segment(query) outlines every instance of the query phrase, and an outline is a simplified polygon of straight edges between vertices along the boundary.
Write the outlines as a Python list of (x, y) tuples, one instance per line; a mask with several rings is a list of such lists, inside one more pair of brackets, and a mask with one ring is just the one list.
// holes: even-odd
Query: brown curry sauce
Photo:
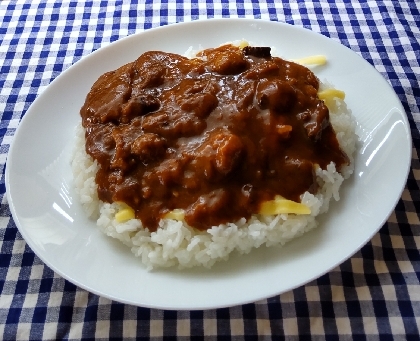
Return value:
[(186, 223), (202, 230), (257, 213), (262, 202), (273, 199), (277, 195), (299, 202), (301, 193), (316, 191), (314, 164), (324, 168), (333, 161), (338, 169), (349, 162), (347, 155), (339, 147), (335, 133), (329, 121), (329, 110), (317, 95), (319, 83), (315, 75), (306, 67), (271, 56), (269, 48), (239, 48), (229, 44), (218, 48), (204, 50), (194, 59), (188, 59), (179, 55), (156, 51), (146, 52), (135, 61), (103, 75), (95, 82), (80, 112), (86, 132), (86, 152), (100, 164), (96, 177), (99, 198), (106, 202), (124, 202), (134, 209), (137, 218), (152, 231), (156, 230), (163, 215), (174, 209), (184, 209)]

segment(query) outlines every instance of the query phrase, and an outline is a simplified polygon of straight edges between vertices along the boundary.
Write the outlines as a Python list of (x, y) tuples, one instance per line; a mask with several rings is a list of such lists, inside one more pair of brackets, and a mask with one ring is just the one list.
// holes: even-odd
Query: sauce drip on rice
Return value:
[(81, 110), (82, 122), (86, 132), (86, 151), (100, 166), (96, 176), (99, 199), (108, 202), (123, 202), (134, 209), (135, 215), (151, 231), (156, 230), (160, 219), (168, 213), (178, 209), (184, 209), (184, 219), (189, 225), (201, 230), (259, 213), (263, 204), (280, 196), (298, 202), (305, 191), (316, 192), (315, 165), (324, 169), (333, 161), (338, 169), (349, 163), (348, 157), (340, 148), (334, 131), (330, 123), (328, 108), (318, 96), (319, 81), (307, 67), (269, 55), (267, 48), (248, 47), (241, 49), (230, 44), (217, 48), (204, 50), (192, 59), (169, 53), (154, 51), (144, 53), (135, 61), (101, 76), (92, 87)]

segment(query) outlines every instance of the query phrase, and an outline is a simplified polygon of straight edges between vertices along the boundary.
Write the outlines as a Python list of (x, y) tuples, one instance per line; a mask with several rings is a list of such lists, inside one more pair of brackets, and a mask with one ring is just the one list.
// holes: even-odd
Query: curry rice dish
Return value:
[(200, 265), (211, 267), (217, 260), (226, 259), (233, 250), (247, 254), (254, 246), (282, 244), (316, 226), (315, 216), (328, 210), (330, 198), (339, 199), (338, 191), (342, 181), (352, 173), (356, 138), (354, 120), (345, 105), (343, 93), (321, 83), (309, 68), (271, 55), (270, 48), (228, 45), (200, 51), (193, 58), (157, 51), (146, 52), (135, 61), (103, 75), (93, 85), (80, 112), (83, 122), (78, 128), (76, 146), (72, 165), (76, 187), (86, 212), (97, 220), (97, 225), (105, 233), (124, 242), (147, 267), (168, 266), (190, 267)]

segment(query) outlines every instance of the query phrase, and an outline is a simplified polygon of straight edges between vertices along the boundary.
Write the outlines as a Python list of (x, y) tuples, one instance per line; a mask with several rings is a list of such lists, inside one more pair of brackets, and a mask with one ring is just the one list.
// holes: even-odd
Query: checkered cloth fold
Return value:
[[(160, 339), (176, 336), (180, 339), (250, 340), (269, 337), (291, 340), (419, 340), (420, 312), (420, 220), (419, 162), (420, 94), (419, 84), (420, 66), (420, 2), (411, 0), (359, 1), (308, 0), (258, 1), (241, 0), (236, 2), (224, 0), (135, 1), (113, 0), (106, 1), (44, 0), (2, 0), (0, 4), (0, 165), (2, 172), (0, 183), (0, 334), (3, 340), (111, 339), (115, 340)], [(54, 273), (30, 249), (20, 235), (11, 216), (5, 193), (4, 174), (8, 150), (20, 120), (36, 97), (53, 79), (83, 56), (118, 39), (153, 27), (191, 20), (223, 17), (241, 17), (280, 21), (308, 28), (340, 42), (359, 54), (377, 69), (393, 87), (407, 112), (413, 140), (412, 162), (407, 184), (393, 213), (381, 229), (366, 246), (344, 263), (318, 279), (287, 293), (251, 304), (207, 311), (166, 311), (136, 307), (111, 301), (82, 290)]]

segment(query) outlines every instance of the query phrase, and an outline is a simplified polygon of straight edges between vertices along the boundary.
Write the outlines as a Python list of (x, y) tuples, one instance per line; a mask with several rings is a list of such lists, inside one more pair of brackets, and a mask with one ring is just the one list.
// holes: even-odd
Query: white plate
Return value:
[[(6, 172), (6, 184), (9, 203), (15, 221), (22, 235), (34, 252), (52, 269), (73, 283), (89, 291), (118, 301), (141, 306), (169, 309), (200, 309), (221, 307), (251, 302), (285, 292), (313, 280), (346, 260), (371, 239), (392, 212), (404, 188), (411, 159), (411, 138), (406, 115), (394, 91), (375, 69), (352, 51), (328, 38), (305, 29), (280, 23), (259, 20), (223, 19), (190, 22), (154, 29), (122, 39), (87, 56), (64, 72), (35, 100), (18, 127), (9, 153)], [(79, 110), (90, 87), (101, 74), (134, 60), (146, 50), (161, 50), (183, 54), (191, 45), (194, 49), (218, 46), (225, 42), (243, 38), (263, 46), (275, 46), (279, 54), (290, 59), (319, 54), (328, 56), (328, 64), (313, 71), (322, 79), (327, 79), (338, 88), (345, 91), (347, 104), (357, 119), (361, 140), (358, 146), (354, 176), (342, 188), (342, 201), (332, 204), (329, 214), (321, 218), (319, 228), (291, 242), (282, 248), (274, 247), (257, 249), (245, 256), (234, 256), (227, 262), (221, 262), (209, 270), (200, 268), (184, 271), (173, 269), (147, 272), (136, 258), (123, 245), (99, 232), (94, 223), (86, 218), (74, 192), (69, 161), (74, 135), (74, 128), (79, 120)]]

